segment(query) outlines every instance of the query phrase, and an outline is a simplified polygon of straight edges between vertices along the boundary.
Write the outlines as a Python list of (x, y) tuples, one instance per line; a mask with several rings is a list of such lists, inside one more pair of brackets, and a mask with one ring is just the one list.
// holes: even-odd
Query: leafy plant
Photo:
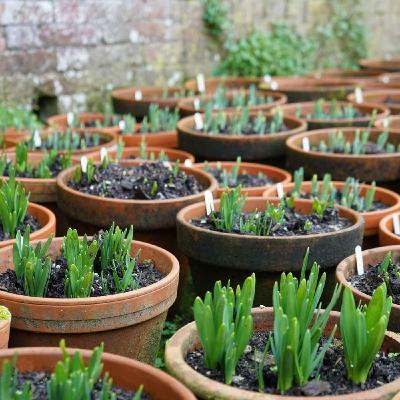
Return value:
[[(336, 100), (333, 100), (328, 103), (323, 99), (318, 99), (314, 104), (313, 111), (305, 116), (308, 119), (329, 120), (334, 119), (353, 119), (361, 115), (359, 111), (350, 103), (343, 106), (338, 105)], [(328, 104), (328, 108), (326, 111), (326, 104)]]
[(230, 384), (232, 381), (238, 361), (249, 341), (252, 333), (253, 321), (251, 314), (251, 309), (253, 304), (255, 291), (255, 277), (254, 273), (243, 282), (242, 288), (238, 285), (235, 293), (229, 284), (223, 287), (220, 281), (215, 283), (213, 294), (207, 292), (204, 298), (204, 301), (197, 297), (194, 303), (194, 316), (200, 341), (203, 347), (205, 364), (208, 368), (215, 368), (219, 367), (223, 370), (225, 378), (225, 383)]
[(368, 305), (362, 305), (356, 306), (353, 295), (349, 287), (345, 287), (340, 316), (340, 328), (345, 356), (345, 361), (348, 379), (362, 384), (366, 381), (373, 362), (382, 345), (391, 310), (392, 302), (392, 297), (386, 297), (386, 285), (382, 284), (374, 292)]
[(0, 376), (0, 399), (5, 400), (31, 400), (32, 396), (29, 383), (25, 382), (21, 389), (18, 386), (18, 377), (16, 367), (16, 361), (17, 357), (15, 354), (12, 361), (8, 360), (3, 361), (2, 368), (2, 373)]
[(0, 306), (0, 320), (7, 320), (11, 318), (11, 314), (7, 307), (5, 306)]
[(145, 133), (152, 132), (150, 133), (165, 131), (173, 131), (176, 129), (176, 125), (179, 119), (179, 114), (177, 109), (171, 112), (169, 109), (160, 109), (157, 104), (150, 104), (148, 114), (143, 118), (140, 129), (140, 133)]
[(4, 104), (0, 104), (0, 132), (4, 132), (7, 128), (15, 128), (16, 131), (21, 131), (23, 130), (32, 131), (42, 126), (36, 115), (29, 110), (24, 108), (18, 107), (11, 107)]
[(227, 8), (222, 4), (220, 0), (203, 0), (203, 14), (202, 19), (207, 31), (213, 38), (218, 39), (224, 34), (229, 25), (229, 20), (227, 16)]

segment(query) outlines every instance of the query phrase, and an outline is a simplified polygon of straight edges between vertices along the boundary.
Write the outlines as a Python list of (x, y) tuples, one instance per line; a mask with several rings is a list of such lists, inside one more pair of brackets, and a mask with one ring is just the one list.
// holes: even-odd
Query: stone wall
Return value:
[[(0, 0), (0, 97), (29, 105), (34, 97), (47, 96), (52, 100), (57, 100), (61, 109), (71, 108), (98, 107), (104, 100), (105, 93), (114, 87), (123, 86), (134, 83), (139, 85), (168, 83), (172, 84), (193, 76), (200, 71), (207, 73), (217, 60), (216, 52), (204, 31), (202, 20), (202, 0)], [(338, 0), (226, 0), (238, 35), (248, 32), (254, 28), (267, 28), (269, 23), (283, 19), (303, 33), (317, 21), (324, 12), (327, 1), (344, 1)], [(397, 25), (400, 18), (400, 0), (361, 0), (363, 4), (364, 18), (370, 32), (369, 52), (371, 56), (381, 56), (385, 54), (400, 54), (400, 30)]]

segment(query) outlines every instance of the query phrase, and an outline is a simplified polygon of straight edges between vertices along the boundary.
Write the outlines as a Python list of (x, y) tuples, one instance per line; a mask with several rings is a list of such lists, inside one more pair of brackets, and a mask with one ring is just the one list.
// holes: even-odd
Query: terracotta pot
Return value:
[[(206, 93), (214, 93), (218, 87), (222, 86), (228, 89), (238, 89), (247, 88), (251, 85), (258, 85), (263, 80), (259, 78), (244, 77), (224, 76), (226, 77), (221, 77), (205, 78), (205, 87)], [(198, 92), (197, 80), (193, 79), (186, 82), (184, 88), (188, 91), (193, 92), (197, 94)]]
[[(128, 390), (138, 389), (142, 383), (144, 386), (144, 392), (149, 395), (154, 400), (195, 400), (193, 394), (179, 382), (159, 369), (153, 367), (140, 362), (113, 354), (107, 353), (102, 354), (103, 373), (109, 372), (115, 386)], [(60, 349), (56, 347), (47, 347), (43, 348), (20, 348), (0, 351), (0, 367), (6, 359), (11, 360), (16, 352), (18, 354), (16, 366), (19, 372), (42, 371), (52, 373), (56, 364), (62, 357)], [(81, 353), (86, 364), (87, 364), (93, 352), (86, 350), (81, 350)], [(68, 353), (72, 356), (77, 349), (68, 349)], [(69, 345), (69, 338), (66, 338), (67, 345)]]
[[(158, 270), (167, 275), (156, 283), (140, 289), (124, 293), (91, 298), (65, 299), (45, 298), (24, 296), (0, 291), (0, 303), (6, 305), (12, 314), (10, 347), (56, 346), (62, 337), (66, 339), (69, 346), (90, 349), (102, 342), (105, 342), (105, 350), (117, 354), (123, 355), (149, 363), (153, 363), (157, 353), (163, 324), (168, 310), (175, 300), (177, 291), (179, 272), (179, 261), (170, 253), (156, 246), (144, 242), (132, 241), (131, 254), (141, 249), (140, 260), (153, 259)], [(13, 268), (12, 255), (12, 247), (0, 249), (0, 271), (4, 272), (7, 268)], [(53, 258), (59, 254), (63, 238), (54, 238), (50, 247), (49, 254)]]
[[(28, 214), (36, 218), (42, 228), (30, 233), (30, 240), (41, 239), (47, 239), (50, 235), (55, 233), (56, 227), (56, 220), (53, 212), (42, 206), (34, 203), (29, 202), (28, 205), (27, 214)], [(15, 241), (15, 239), (0, 241), (0, 249), (13, 245)]]
[(0, 320), (0, 349), (4, 349), (8, 348), (8, 345), (10, 332), (11, 318), (4, 320)]
[[(302, 139), (308, 136), (311, 146), (319, 144), (321, 140), (327, 141), (330, 133), (337, 132), (342, 132), (346, 139), (351, 141), (354, 137), (357, 128), (329, 128), (319, 130), (304, 132), (289, 138), (286, 143), (288, 160), (291, 169), (295, 170), (303, 166), (304, 170), (305, 176), (311, 178), (313, 174), (317, 174), (322, 177), (325, 173), (330, 173), (333, 180), (345, 180), (348, 176), (352, 176), (362, 181), (370, 182), (374, 180), (377, 182), (394, 181), (400, 178), (400, 153), (384, 154), (358, 155), (345, 154), (311, 151), (304, 151), (302, 147)], [(400, 142), (400, 134), (389, 132), (389, 137), (388, 142), (392, 143), (397, 146)], [(378, 129), (370, 129), (370, 140), (375, 141), (382, 131)]]
[(0, 133), (0, 135), (4, 135), (6, 143), (10, 139), (24, 138), (25, 136), (29, 134), (28, 131), (24, 130), (19, 130), (19, 131), (14, 128), (8, 128), (3, 132), (5, 133)]
[[(77, 116), (79, 125), (98, 121), (98, 122), (103, 123), (105, 119), (105, 114), (99, 113), (79, 113)], [(59, 129), (64, 130), (68, 129), (67, 116), (66, 114), (60, 114), (58, 115), (54, 115), (48, 118), (47, 122), (49, 126), (54, 126)], [(119, 133), (119, 126), (110, 126), (101, 128), (95, 127), (88, 127), (82, 128), (78, 127), (72, 129), (75, 131), (90, 132), (103, 132), (113, 134), (115, 135)]]
[[(341, 285), (350, 287), (357, 303), (360, 301), (367, 304), (371, 299), (371, 297), (350, 285), (348, 281), (351, 277), (357, 273), (355, 255), (353, 254), (339, 263), (336, 270), (336, 279)], [(365, 272), (371, 265), (375, 265), (382, 261), (388, 251), (392, 251), (393, 259), (398, 259), (400, 255), (400, 245), (389, 246), (380, 247), (363, 251), (362, 253)], [(398, 333), (400, 329), (400, 305), (394, 304), (393, 302), (392, 306), (388, 329)]]
[[(360, 213), (364, 220), (364, 236), (370, 236), (378, 234), (378, 228), (380, 220), (387, 215), (391, 214), (396, 211), (400, 210), (400, 196), (394, 192), (380, 187), (376, 187), (375, 200), (383, 203), (389, 206), (388, 208), (381, 210), (365, 212)], [(264, 191), (263, 196), (267, 198), (273, 197), (277, 198), (278, 197), (275, 185), (268, 188)], [(311, 192), (312, 183), (309, 181), (302, 182), (301, 191), (307, 194)], [(366, 184), (359, 184), (360, 192), (360, 196), (365, 196), (366, 193), (371, 186)], [(283, 184), (283, 189), (284, 193), (291, 192), (294, 188), (294, 182)], [(332, 183), (335, 188), (341, 190), (344, 186), (344, 182), (340, 181), (333, 181)], [(323, 185), (322, 181), (318, 181), (319, 189)]]
[(400, 245), (400, 236), (396, 235), (393, 230), (393, 219), (392, 219), (394, 214), (400, 214), (398, 213), (393, 213), (392, 215), (388, 215), (381, 220), (379, 224), (379, 242), (380, 246), (399, 245)]
[(396, 71), (400, 71), (400, 58), (396, 58), (380, 59), (376, 58), (374, 59), (360, 59), (358, 62), (359, 66), (364, 69), (380, 70), (391, 71), (395, 72)]
[[(214, 100), (214, 94), (209, 94), (199, 97), (195, 96), (187, 97), (183, 99), (178, 102), (179, 113), (183, 117), (189, 116), (195, 114), (196, 112), (203, 113), (205, 112), (205, 108), (195, 109), (194, 104), (194, 99), (199, 99), (204, 102), (208, 102)], [(282, 105), (287, 102), (287, 97), (282, 93), (271, 91), (266, 91), (259, 94), (266, 97), (269, 96), (274, 100), (270, 103), (261, 104), (248, 107), (249, 111), (266, 111), (272, 109), (273, 107)], [(238, 107), (228, 107), (226, 108), (216, 109), (216, 111), (234, 112)], [(227, 92), (226, 97), (227, 99), (232, 100), (237, 91), (234, 90)], [(249, 90), (244, 90), (244, 92), (247, 96), (249, 94)]]
[[(346, 98), (349, 93), (353, 92), (355, 88), (359, 83), (356, 79), (355, 81), (347, 80), (323, 78), (319, 79), (308, 77), (293, 76), (291, 77), (273, 77), (272, 81), (278, 84), (277, 90), (286, 94), (289, 102), (293, 102), (314, 101), (320, 98), (341, 100)], [(259, 89), (266, 90), (270, 90), (270, 84), (266, 83), (262, 83)]]
[[(400, 378), (399, 378), (388, 384), (383, 385), (374, 389), (345, 395), (331, 396), (319, 396), (311, 397), (276, 395), (243, 390), (213, 380), (197, 372), (187, 364), (185, 359), (188, 352), (192, 351), (201, 347), (194, 321), (176, 332), (171, 339), (167, 342), (165, 356), (166, 364), (168, 372), (175, 377), (191, 390), (199, 399), (232, 400), (271, 400), (275, 399), (284, 400), (293, 400), (297, 399), (308, 400), (376, 400), (389, 399), (400, 390)], [(253, 317), (254, 331), (273, 331), (274, 318), (273, 317), (273, 308), (254, 308), (252, 312)], [(386, 352), (396, 352), (400, 350), (400, 340), (398, 336), (391, 332), (386, 332), (382, 350)], [(340, 338), (340, 313), (333, 311), (330, 315), (325, 331), (326, 335), (330, 334), (335, 325), (337, 326), (335, 336)]]
[[(245, 171), (251, 175), (256, 175), (260, 172), (266, 176), (273, 179), (276, 183), (280, 182), (283, 184), (287, 183), (291, 181), (292, 177), (290, 173), (282, 169), (275, 167), (263, 164), (240, 162), (239, 173), (243, 173)], [(241, 193), (243, 194), (247, 193), (248, 196), (261, 196), (268, 186), (248, 187), (243, 187)], [(221, 168), (229, 171), (237, 164), (234, 162), (211, 162), (207, 164), (211, 168), (217, 168), (219, 164)], [(227, 189), (219, 186), (216, 193), (218, 198), (220, 198), (222, 193)], [(205, 163), (198, 163), (193, 166), (204, 171)]]
[[(386, 107), (376, 104), (352, 104), (355, 109), (366, 115), (360, 117), (349, 119), (344, 118), (338, 119), (325, 119), (307, 118), (307, 115), (312, 114), (315, 106), (315, 102), (303, 102), (299, 103), (292, 103), (281, 106), (280, 109), (283, 111), (284, 115), (292, 116), (303, 119), (307, 122), (308, 130), (317, 129), (322, 129), (330, 127), (361, 126), (367, 127), (371, 124), (372, 114), (375, 109), (377, 114), (373, 119), (381, 118), (385, 118), (389, 116), (390, 112)], [(337, 106), (344, 107), (350, 105), (351, 103), (344, 101), (337, 101)], [(330, 107), (330, 103), (324, 103), (324, 111), (329, 111)], [(297, 117), (297, 110), (301, 109), (301, 115)]]
[[(386, 107), (390, 110), (391, 114), (400, 114), (400, 89), (382, 89), (380, 90), (368, 90), (363, 92), (363, 100), (367, 103), (372, 103), (381, 105)], [(355, 94), (351, 94), (348, 96), (348, 100), (353, 103), (355, 103)]]
[(389, 88), (398, 89), (400, 88), (400, 72), (393, 72), (389, 73), (385, 73), (381, 75), (378, 77), (378, 81), (384, 86)]
[[(400, 115), (394, 115), (396, 116), (391, 116), (387, 118), (388, 124), (388, 128), (390, 131), (395, 133), (400, 134)], [(382, 118), (377, 120), (376, 121), (374, 125), (379, 129), (382, 130), (384, 129), (384, 119)]]
[[(292, 271), (296, 274), (300, 272), (303, 258), (307, 248), (310, 247), (310, 259), (319, 262), (324, 269), (331, 269), (336, 266), (338, 262), (346, 256), (353, 253), (355, 246), (362, 243), (363, 229), (364, 222), (360, 215), (349, 209), (340, 207), (340, 215), (349, 219), (353, 224), (349, 227), (340, 231), (314, 235), (283, 237), (265, 237), (224, 233), (193, 226), (189, 221), (194, 218), (199, 218), (205, 215), (204, 201), (184, 208), (177, 214), (177, 233), (179, 249), (188, 257), (194, 285), (197, 293), (202, 294), (208, 289), (213, 287), (214, 282), (219, 279), (225, 282), (230, 278), (232, 286), (239, 283), (252, 272), (256, 273), (257, 280), (256, 287), (256, 304), (271, 304), (271, 295), (274, 282), (279, 278), (282, 271)], [(264, 209), (267, 200), (260, 197), (248, 197), (242, 211), (247, 212)], [(308, 200), (297, 200), (295, 204), (296, 210), (302, 213), (311, 213), (312, 202)], [(269, 199), (275, 206), (280, 202), (276, 199)], [(215, 200), (215, 209), (219, 210), (219, 200)], [(332, 273), (332, 283), (334, 278)]]
[(144, 138), (147, 145), (151, 146), (167, 148), (174, 148), (178, 147), (178, 143), (177, 134), (176, 130), (172, 131), (165, 131), (150, 133), (140, 133), (137, 131), (131, 134), (122, 134), (119, 136), (124, 142), (126, 147), (139, 147), (141, 142)]
[[(244, 160), (248, 161), (259, 160), (265, 160), (269, 158), (276, 158), (284, 155), (285, 146), (285, 142), (287, 138), (306, 129), (306, 122), (293, 117), (284, 117), (284, 123), (291, 129), (287, 131), (270, 134), (261, 135), (255, 134), (250, 135), (208, 134), (195, 130), (194, 117), (190, 116), (179, 121), (177, 125), (179, 148), (186, 150), (198, 157), (209, 160), (235, 160), (239, 155)], [(249, 114), (254, 116), (258, 114), (253, 112)], [(265, 115), (271, 117), (271, 114), (267, 113)]]
[[(180, 97), (170, 97), (164, 98), (163, 95), (166, 91), (169, 96), (173, 96), (175, 94), (179, 94), (182, 92), (182, 88), (177, 86), (171, 86), (166, 88), (151, 86), (149, 87), (134, 87), (122, 88), (112, 91), (111, 96), (112, 98), (114, 111), (119, 114), (130, 114), (138, 118), (142, 118), (147, 115), (150, 104), (158, 104), (160, 108), (167, 108), (172, 109), (176, 107)], [(135, 100), (135, 93), (138, 89), (142, 92), (142, 100)]]

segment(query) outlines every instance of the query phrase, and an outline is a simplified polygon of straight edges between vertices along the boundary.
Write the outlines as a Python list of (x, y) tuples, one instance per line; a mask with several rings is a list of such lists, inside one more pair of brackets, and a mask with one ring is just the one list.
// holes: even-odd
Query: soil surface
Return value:
[(117, 164), (109, 164), (106, 168), (96, 167), (92, 181), (88, 182), (85, 175), (80, 182), (76, 183), (73, 179), (68, 182), (68, 186), (80, 192), (102, 197), (125, 199), (150, 200), (158, 200), (173, 199), (200, 193), (204, 189), (200, 182), (198, 182), (194, 176), (188, 175), (184, 172), (180, 170), (175, 176), (172, 170), (161, 162), (146, 162), (139, 166), (123, 167)]
[[(208, 170), (204, 170), (216, 178), (220, 186), (225, 186), (233, 188), (239, 185), (243, 187), (256, 187), (272, 185), (276, 182), (267, 176), (263, 174), (254, 175), (246, 173), (246, 172), (238, 174), (236, 179), (231, 176), (230, 173), (221, 168), (209, 168)], [(227, 179), (227, 185), (225, 184)]]
[[(260, 135), (271, 134), (289, 131), (291, 129), (287, 125), (283, 123), (278, 132), (271, 129), (272, 124), (273, 120), (272, 119), (266, 120), (266, 126), (264, 130), (261, 134), (255, 131), (254, 126), (254, 119), (252, 119), (247, 125), (243, 127), (242, 132), (241, 130), (240, 135), (256, 135), (254, 134)], [(231, 125), (228, 121), (224, 126), (219, 125), (217, 131), (211, 130), (207, 131), (208, 134), (220, 134), (233, 135)]]
[[(348, 227), (352, 225), (351, 221), (345, 218), (340, 217), (337, 209), (333, 208), (328, 208), (326, 209), (322, 218), (315, 214), (301, 214), (296, 212), (292, 209), (286, 207), (283, 224), (278, 225), (273, 223), (269, 236), (277, 237), (319, 234), (337, 231)], [(212, 217), (210, 216), (205, 216), (200, 219), (192, 219), (190, 222), (194, 225), (199, 227), (216, 231), (227, 232), (217, 228)], [(237, 223), (232, 231), (227, 233), (244, 234), (251, 234), (251, 233), (240, 231), (239, 224)], [(257, 213), (241, 213), (244, 222)], [(312, 226), (306, 229), (304, 227), (307, 220), (311, 222)], [(258, 212), (259, 218), (264, 219), (264, 212)], [(220, 219), (220, 213), (215, 211), (215, 217)]]
[[(310, 380), (304, 387), (296, 386), (285, 392), (285, 395), (294, 396), (317, 396), (340, 395), (372, 389), (393, 381), (400, 376), (400, 356), (396, 354), (386, 354), (379, 351), (370, 371), (367, 382), (360, 384), (351, 382), (347, 378), (343, 348), (341, 340), (335, 338), (326, 353), (320, 372), (319, 381), (312, 375)], [(255, 332), (248, 346), (239, 361), (233, 381), (232, 386), (246, 390), (258, 392), (258, 385), (255, 370), (255, 360), (259, 361), (270, 333), (260, 332)], [(224, 383), (224, 375), (220, 370), (205, 368), (203, 350), (196, 350), (187, 354), (186, 361), (190, 367), (209, 378)], [(276, 388), (277, 384), (277, 375), (270, 369), (274, 367), (274, 359), (271, 351), (268, 352), (264, 369), (265, 392), (273, 394), (281, 394)], [(321, 343), (327, 339), (322, 338)]]
[[(22, 235), (25, 231), (27, 226), (30, 225), (30, 233), (34, 232), (38, 230), (43, 227), (39, 224), (39, 223), (36, 218), (28, 214), (26, 214), (26, 215), (23, 222), (20, 226), (17, 227), (17, 230), (20, 230)], [(2, 225), (0, 225), (0, 241), (3, 241), (11, 239), (9, 234), (6, 234), (3, 230)]]

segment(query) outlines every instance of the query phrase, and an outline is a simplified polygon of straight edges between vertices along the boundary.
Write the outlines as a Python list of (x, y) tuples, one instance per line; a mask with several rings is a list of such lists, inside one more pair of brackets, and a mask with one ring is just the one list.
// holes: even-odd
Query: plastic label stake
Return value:
[(171, 163), (168, 161), (163, 161), (163, 166), (169, 169), (170, 171), (172, 168)]
[(196, 79), (197, 84), (197, 88), (200, 93), (204, 93), (205, 91), (205, 79), (203, 74), (202, 73), (198, 73), (200, 74), (197, 74)]
[(72, 112), (67, 112), (67, 125), (71, 128), (74, 123), (74, 113)]
[(124, 131), (126, 126), (126, 124), (125, 120), (120, 120), (118, 124), (118, 126), (120, 131)]
[(274, 81), (271, 81), (270, 84), (270, 89), (274, 91), (277, 90), (278, 90), (279, 86), (278, 82)]
[(395, 214), (392, 216), (393, 226), (393, 231), (395, 234), (400, 236), (400, 219), (399, 214)]
[(360, 245), (357, 245), (355, 249), (356, 264), (357, 268), (357, 274), (360, 275), (364, 274), (364, 268), (362, 254), (362, 250)]
[(267, 74), (263, 76), (263, 79), (265, 83), (270, 83), (272, 79), (271, 75)]
[(202, 130), (204, 127), (204, 125), (202, 117), (200, 113), (195, 113), (194, 116), (195, 126), (197, 130)]
[(135, 100), (139, 101), (142, 100), (143, 97), (142, 94), (141, 90), (136, 90), (134, 94), (134, 96)]
[(384, 129), (387, 129), (389, 126), (389, 120), (388, 118), (384, 118), (382, 122), (382, 125)]
[(101, 162), (108, 157), (108, 152), (106, 148), (102, 147), (100, 150), (100, 158)]
[(200, 100), (199, 98), (195, 98), (193, 101), (193, 105), (195, 110), (199, 110), (200, 106)]
[(82, 156), (80, 161), (81, 163), (81, 169), (83, 173), (86, 173), (87, 172), (87, 168), (88, 160), (86, 156)]
[(361, 88), (360, 87), (356, 87), (354, 93), (356, 103), (362, 103), (363, 101), (363, 93)]
[(310, 151), (310, 142), (308, 137), (304, 137), (302, 140), (302, 146), (304, 151)]
[(193, 165), (192, 161), (189, 159), (185, 159), (184, 164), (184, 166), (188, 167), (192, 167)]
[(214, 201), (213, 196), (211, 191), (207, 190), (206, 190), (204, 194), (206, 210), (206, 214), (207, 216), (211, 214), (214, 210)]
[(35, 130), (33, 134), (34, 142), (34, 144), (36, 148), (40, 148), (42, 144), (41, 135), (40, 137), (40, 132), (37, 130)]
[(281, 182), (280, 182), (276, 184), (276, 188), (278, 197), (281, 199), (285, 196), (284, 195), (283, 186)]

